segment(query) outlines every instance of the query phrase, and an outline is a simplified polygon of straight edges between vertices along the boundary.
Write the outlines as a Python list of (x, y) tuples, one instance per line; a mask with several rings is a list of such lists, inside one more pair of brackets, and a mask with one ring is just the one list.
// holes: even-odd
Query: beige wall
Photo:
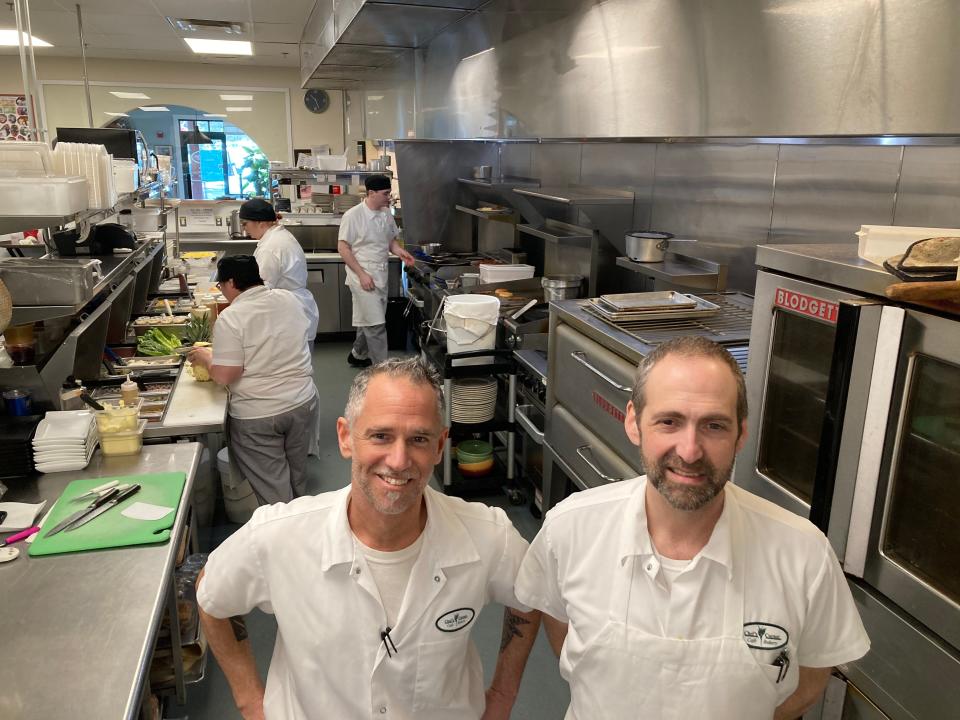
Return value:
[[(336, 90), (330, 90), (331, 108), (318, 116), (305, 109), (303, 102), (304, 91), (299, 88), (299, 74), (297, 68), (279, 68), (199, 63), (172, 63), (88, 58), (87, 65), (90, 82), (207, 86), (255, 90), (260, 87), (289, 89), (293, 147), (298, 148), (327, 143), (335, 151), (343, 146), (342, 93)], [(37, 69), (40, 81), (82, 81), (80, 58), (37, 57)], [(18, 56), (0, 54), (0, 92), (22, 91), (21, 75)], [(279, 98), (276, 113), (280, 123), (286, 123), (286, 113)], [(48, 107), (48, 116), (64, 116), (64, 108)], [(243, 120), (231, 118), (239, 127), (243, 127)], [(81, 112), (86, 113), (80, 100)]]

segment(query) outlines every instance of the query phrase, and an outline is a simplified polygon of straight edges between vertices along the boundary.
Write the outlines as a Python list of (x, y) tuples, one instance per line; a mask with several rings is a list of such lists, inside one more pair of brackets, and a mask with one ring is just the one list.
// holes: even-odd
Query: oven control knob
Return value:
[(537, 393), (538, 398), (545, 403), (547, 394), (546, 387), (541, 385), (542, 386), (538, 388)]
[(516, 344), (516, 336), (511, 334), (506, 337), (505, 341), (508, 347), (514, 347)]

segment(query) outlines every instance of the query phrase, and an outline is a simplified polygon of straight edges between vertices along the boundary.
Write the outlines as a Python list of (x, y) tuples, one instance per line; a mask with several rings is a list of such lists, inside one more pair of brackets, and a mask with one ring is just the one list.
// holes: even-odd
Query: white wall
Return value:
[[(334, 150), (343, 146), (343, 131), (342, 92), (335, 90), (329, 91), (331, 102), (329, 110), (321, 115), (311, 114), (303, 105), (304, 91), (299, 88), (299, 71), (295, 68), (281, 68), (197, 63), (172, 63), (88, 58), (87, 68), (90, 82), (221, 87), (255, 90), (259, 88), (284, 88), (289, 90), (293, 147), (297, 148), (328, 143)], [(82, 71), (80, 58), (43, 58), (38, 51), (37, 70), (40, 81), (82, 81)], [(19, 58), (15, 55), (0, 55), (0, 77), (4, 78), (3, 92), (22, 91)], [(79, 94), (69, 108), (48, 107), (48, 116), (79, 112), (85, 118), (82, 87), (78, 87)], [(277, 100), (276, 114), (279, 129), (286, 123), (286, 111), (281, 100)], [(230, 118), (241, 128), (244, 123)], [(95, 125), (102, 124), (95, 118)]]

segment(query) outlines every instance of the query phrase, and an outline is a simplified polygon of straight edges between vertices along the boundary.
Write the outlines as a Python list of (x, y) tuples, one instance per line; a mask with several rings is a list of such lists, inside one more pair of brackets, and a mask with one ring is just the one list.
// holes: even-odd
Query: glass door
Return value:
[[(188, 199), (207, 200), (217, 199), (228, 195), (228, 161), (226, 135), (223, 131), (223, 122), (182, 119), (178, 121), (179, 127), (182, 172), (181, 177), (185, 178), (185, 194)], [(193, 142), (195, 129), (210, 138), (210, 143), (197, 144)], [(218, 130), (213, 129), (219, 126)]]
[[(954, 646), (960, 648), (960, 575), (957, 571), (957, 560), (960, 556), (960, 321), (906, 310), (888, 413), (878, 420), (886, 426), (882, 448), (867, 447), (866, 436), (861, 456), (879, 452), (880, 460), (873, 487), (873, 513), (871, 517), (862, 576), (865, 581)], [(867, 476), (858, 477), (857, 496), (869, 499)], [(851, 518), (851, 536), (864, 533)]]

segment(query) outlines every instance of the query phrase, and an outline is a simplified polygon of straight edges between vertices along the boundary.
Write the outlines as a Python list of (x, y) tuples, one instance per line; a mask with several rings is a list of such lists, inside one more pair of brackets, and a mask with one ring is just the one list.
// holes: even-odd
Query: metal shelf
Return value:
[(567, 187), (541, 187), (537, 189), (515, 188), (513, 192), (530, 198), (570, 205), (610, 205), (633, 204), (635, 194), (631, 191), (608, 188), (581, 186), (569, 186)]
[(320, 176), (327, 177), (331, 176), (340, 177), (366, 177), (374, 175), (384, 175), (388, 177), (393, 177), (393, 172), (389, 170), (378, 171), (364, 170), (327, 170), (296, 168), (281, 168), (270, 170), (270, 176), (282, 179), (299, 180), (313, 180)]
[(702, 259), (668, 252), (661, 263), (645, 263), (637, 262), (627, 257), (617, 257), (616, 264), (620, 267), (677, 285), (697, 289), (721, 291), (725, 290), (727, 275), (727, 265)]
[(457, 178), (458, 182), (467, 186), (500, 192), (511, 190), (518, 188), (536, 188), (540, 187), (540, 183), (538, 179), (531, 178), (507, 176), (496, 178), (492, 178), (489, 180), (483, 180), (472, 178)]
[(573, 245), (589, 247), (593, 240), (593, 230), (565, 223), (550, 219), (546, 219), (543, 226), (538, 227), (527, 224), (518, 225), (517, 228), (520, 233), (531, 235), (547, 241), (565, 245)]
[(505, 208), (502, 210), (490, 212), (483, 212), (479, 210), (460, 205), (455, 205), (455, 209), (460, 212), (464, 213), (486, 220), (497, 220), (503, 222), (508, 222), (516, 214), (511, 208)]

